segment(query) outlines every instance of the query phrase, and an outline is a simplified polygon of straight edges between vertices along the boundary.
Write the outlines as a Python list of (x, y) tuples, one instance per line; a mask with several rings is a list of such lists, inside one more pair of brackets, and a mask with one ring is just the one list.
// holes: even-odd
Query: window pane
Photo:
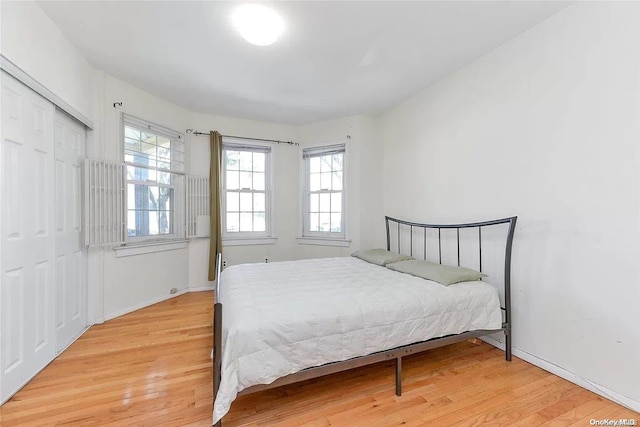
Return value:
[(341, 171), (343, 168), (343, 154), (335, 154), (333, 155), (332, 156), (332, 170), (335, 171)]
[(156, 135), (154, 135), (154, 134), (142, 131), (141, 134), (141, 140), (145, 143), (152, 145), (156, 145)]
[(162, 147), (158, 147), (158, 159), (163, 160), (166, 162), (171, 162), (171, 151), (167, 148)]
[(265, 173), (253, 173), (253, 189), (256, 190), (261, 191), (265, 190)]
[(254, 175), (250, 172), (240, 172), (240, 188), (243, 189), (252, 189), (252, 175)]
[(324, 172), (320, 174), (321, 176), (320, 190), (330, 190), (331, 188), (331, 173), (324, 173)]
[(171, 203), (172, 189), (165, 187), (159, 187), (158, 196), (159, 196), (158, 201), (158, 210), (171, 210)]
[(248, 151), (241, 151), (240, 154), (240, 170), (247, 171), (252, 171), (253, 169), (252, 156), (252, 152)]
[[(145, 188), (141, 188), (140, 190), (146, 193), (148, 197), (148, 204), (138, 207), (143, 207), (146, 209), (151, 209), (155, 210), (159, 209), (159, 187), (154, 187), (148, 186)], [(138, 187), (143, 187), (141, 186), (135, 186)]]
[(160, 211), (159, 214), (159, 234), (169, 234), (171, 233), (170, 212), (166, 211)]
[(171, 159), (170, 142), (169, 140), (165, 138), (159, 137), (159, 144), (158, 148), (157, 153), (158, 158), (166, 161), (170, 161)]
[(320, 213), (320, 231), (324, 231), (326, 232), (330, 231), (330, 222), (331, 218), (329, 213)]
[(266, 211), (265, 207), (266, 203), (265, 198), (266, 200), (266, 196), (265, 193), (254, 193), (253, 196), (254, 197), (254, 201), (253, 210), (258, 212), (262, 212)]
[(253, 170), (255, 171), (264, 172), (266, 169), (266, 157), (265, 153), (253, 153)]
[(310, 191), (319, 191), (320, 189), (320, 174), (318, 173), (311, 173), (310, 176)]
[(125, 150), (128, 150), (138, 152), (140, 151), (140, 141), (136, 139), (126, 138), (125, 139), (125, 147), (124, 145)]
[(169, 172), (164, 172), (158, 171), (157, 174), (159, 183), (167, 184), (171, 184), (171, 173)]
[(136, 168), (132, 166), (127, 166), (127, 180), (135, 180)]
[(154, 144), (147, 144), (149, 143), (142, 142), (140, 151), (142, 154), (146, 154), (149, 158), (155, 159), (157, 156), (156, 149), (157, 151), (157, 146)]
[(341, 214), (339, 213), (332, 213), (331, 216), (331, 232), (341, 232)]
[(240, 152), (236, 151), (226, 151), (226, 166), (227, 170), (238, 170), (239, 166)]
[(226, 210), (229, 211), (234, 211), (236, 212), (240, 210), (239, 207), (239, 193), (235, 192), (227, 192), (226, 205)]
[(319, 194), (310, 194), (309, 207), (310, 212), (319, 212)]
[(249, 231), (253, 231), (252, 218), (252, 213), (240, 213), (240, 231), (243, 232)]
[(331, 196), (331, 211), (334, 212), (341, 212), (342, 210), (342, 193), (332, 193)]
[(320, 202), (319, 206), (320, 208), (319, 212), (330, 212), (330, 194), (328, 193), (323, 193), (319, 195), (320, 197)]
[(252, 202), (252, 193), (240, 193), (240, 211), (246, 212), (250, 212), (253, 211)]
[(319, 214), (317, 213), (311, 213), (310, 216), (310, 222), (309, 227), (310, 225), (310, 231), (320, 231), (319, 226)]
[(238, 232), (240, 228), (239, 225), (239, 213), (227, 213), (227, 217), (226, 226), (227, 232)]
[(265, 232), (266, 230), (265, 212), (258, 212), (253, 214), (255, 215), (253, 217), (254, 221), (254, 227), (253, 231), (260, 232)]
[(320, 158), (318, 157), (313, 157), (309, 159), (309, 163), (310, 173), (316, 173), (320, 172)]
[(226, 188), (229, 189), (239, 189), (239, 172), (235, 171), (227, 171), (226, 176)]
[(323, 172), (329, 172), (331, 171), (332, 157), (331, 155), (325, 155), (320, 157), (321, 161), (321, 166), (320, 171)]
[(341, 172), (333, 172), (332, 175), (332, 189), (335, 190), (342, 190), (343, 188), (343, 180), (342, 182), (343, 177), (343, 173)]
[(132, 128), (128, 126), (125, 126), (125, 138), (132, 138), (130, 139), (140, 140), (141, 136), (140, 135), (140, 131), (136, 129)]
[(157, 163), (157, 167), (160, 169), (169, 170), (171, 169), (171, 164), (170, 162), (162, 161), (159, 160)]
[(131, 210), (129, 210), (127, 215), (127, 235), (128, 237), (132, 237), (137, 236), (136, 227), (136, 212)]
[(150, 211), (146, 212), (142, 212), (145, 213), (148, 215), (148, 222), (149, 230), (148, 235), (157, 235), (159, 234), (158, 213), (157, 211)]

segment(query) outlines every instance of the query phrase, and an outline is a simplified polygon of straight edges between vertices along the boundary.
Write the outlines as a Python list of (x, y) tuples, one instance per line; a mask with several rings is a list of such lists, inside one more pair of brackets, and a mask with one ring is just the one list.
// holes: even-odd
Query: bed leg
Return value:
[(511, 331), (509, 327), (505, 332), (505, 359), (510, 362), (512, 359), (512, 340)]
[(401, 356), (396, 358), (395, 371), (395, 377), (396, 381), (395, 388), (395, 392), (396, 396), (400, 397), (402, 393), (402, 360)]

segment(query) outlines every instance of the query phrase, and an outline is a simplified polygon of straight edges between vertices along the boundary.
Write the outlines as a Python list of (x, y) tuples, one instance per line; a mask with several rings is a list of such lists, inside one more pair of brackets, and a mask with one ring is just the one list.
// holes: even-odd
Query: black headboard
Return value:
[[(479, 270), (482, 271), (482, 232), (483, 228), (508, 225), (504, 263), (504, 293), (506, 321), (510, 322), (511, 263), (512, 246), (517, 216), (487, 221), (457, 224), (429, 224), (412, 222), (385, 216), (387, 245), (387, 250), (391, 251), (393, 247), (396, 252), (401, 253), (401, 238), (403, 234), (410, 239), (409, 244), (409, 251), (407, 255), (414, 256), (414, 233), (418, 230), (418, 236), (422, 233), (422, 258), (427, 259), (427, 252), (428, 230), (437, 230), (437, 236), (432, 238), (438, 242), (437, 262), (442, 264), (442, 230), (455, 230), (455, 246), (457, 250), (457, 263), (460, 267), (460, 229), (477, 229), (477, 235)], [(396, 235), (393, 243), (391, 236), (392, 230)]]

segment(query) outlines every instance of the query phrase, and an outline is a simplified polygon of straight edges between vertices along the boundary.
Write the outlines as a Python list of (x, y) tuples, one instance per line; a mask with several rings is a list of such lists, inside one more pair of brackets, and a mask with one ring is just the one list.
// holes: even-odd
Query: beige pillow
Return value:
[(352, 256), (356, 257), (363, 260), (377, 265), (384, 266), (390, 263), (394, 263), (407, 260), (412, 260), (413, 258), (408, 256), (396, 253), (391, 252), (383, 249), (370, 249), (368, 250), (364, 250), (352, 253)]
[(487, 275), (468, 268), (438, 264), (427, 261), (419, 260), (408, 260), (387, 264), (386, 267), (390, 269), (440, 283), (446, 286), (456, 283), (468, 281), (475, 281), (487, 276)]

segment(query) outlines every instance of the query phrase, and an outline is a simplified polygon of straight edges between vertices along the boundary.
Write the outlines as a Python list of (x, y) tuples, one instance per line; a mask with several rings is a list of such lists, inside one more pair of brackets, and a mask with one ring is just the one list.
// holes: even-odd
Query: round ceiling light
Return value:
[(265, 6), (257, 4), (248, 4), (237, 7), (233, 14), (232, 19), (232, 23), (246, 41), (255, 45), (262, 46), (267, 46), (273, 44), (278, 38), (284, 30), (284, 22), (280, 16), (273, 10)]

